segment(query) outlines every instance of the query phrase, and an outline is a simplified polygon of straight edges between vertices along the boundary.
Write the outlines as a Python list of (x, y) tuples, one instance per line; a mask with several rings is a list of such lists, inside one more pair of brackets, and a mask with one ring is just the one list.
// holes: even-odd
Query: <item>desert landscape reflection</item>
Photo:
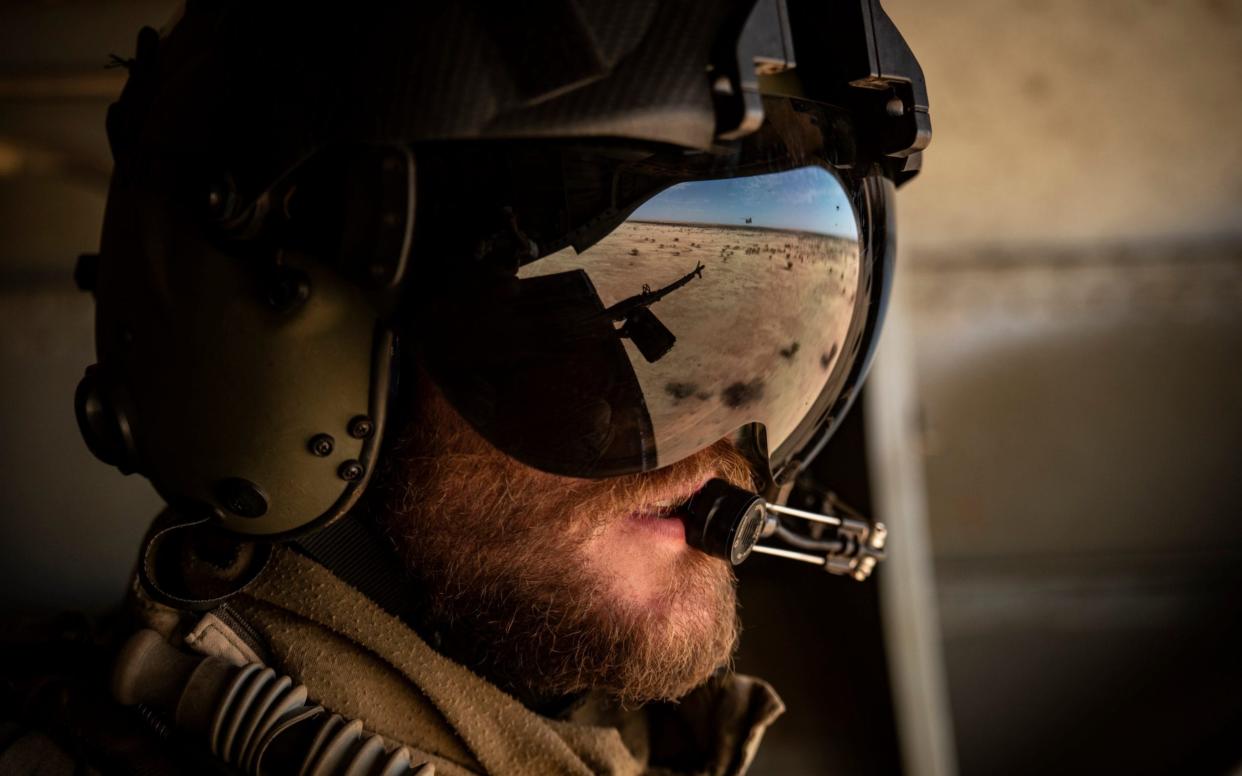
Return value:
[(649, 364), (628, 340), (624, 343), (645, 398), (657, 438), (668, 441), (657, 452), (660, 461), (673, 461), (715, 442), (714, 430), (763, 421), (773, 448), (792, 432), (832, 373), (855, 310), (860, 256), (857, 239), (758, 226), (642, 221), (631, 219), (581, 255), (569, 248), (525, 266), (518, 275), (523, 278), (582, 270), (590, 277), (604, 307), (641, 292), (644, 285), (657, 290), (703, 265), (702, 275), (652, 305), (651, 310), (678, 339), (670, 353)]

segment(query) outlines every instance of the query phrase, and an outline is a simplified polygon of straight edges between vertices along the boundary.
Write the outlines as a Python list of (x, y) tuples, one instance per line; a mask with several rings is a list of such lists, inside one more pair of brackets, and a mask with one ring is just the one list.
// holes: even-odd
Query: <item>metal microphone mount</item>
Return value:
[[(883, 557), (888, 532), (883, 523), (869, 520), (857, 514), (822, 514), (770, 503), (755, 493), (735, 486), (722, 479), (712, 479), (685, 504), (687, 542), (705, 553), (728, 560), (732, 565), (739, 565), (754, 552), (822, 566), (829, 573), (849, 576), (859, 581), (866, 580)], [(831, 535), (811, 537), (784, 524), (793, 520), (804, 521), (826, 527)], [(788, 548), (758, 543), (769, 538), (781, 540)]]

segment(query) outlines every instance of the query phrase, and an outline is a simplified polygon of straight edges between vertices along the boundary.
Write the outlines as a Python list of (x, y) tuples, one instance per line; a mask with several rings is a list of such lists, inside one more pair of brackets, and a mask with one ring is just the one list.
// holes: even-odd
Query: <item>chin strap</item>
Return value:
[(351, 513), (329, 525), (294, 541), (292, 547), (326, 568), (341, 580), (366, 596), (386, 611), (417, 630), (418, 604), (422, 597), (417, 582), (403, 563), (397, 547), (375, 527), (361, 517)]
[[(143, 540), (138, 571), (140, 583), (155, 600), (182, 610), (205, 611), (218, 607), (243, 590), (262, 574), (271, 556), (272, 544), (261, 541), (249, 541), (220, 528), (212, 518), (203, 516), (187, 517), (169, 508), (157, 520)], [(361, 518), (351, 514), (289, 543), (291, 547), (319, 563), (393, 615), (411, 623), (417, 602), (417, 586), (391, 542)]]
[(262, 574), (271, 556), (271, 547), (268, 543), (247, 541), (219, 528), (211, 517), (203, 516), (188, 516), (169, 508), (157, 518), (142, 542), (137, 572), (139, 581), (146, 593), (158, 602), (180, 610), (205, 611), (217, 607), (248, 586)]

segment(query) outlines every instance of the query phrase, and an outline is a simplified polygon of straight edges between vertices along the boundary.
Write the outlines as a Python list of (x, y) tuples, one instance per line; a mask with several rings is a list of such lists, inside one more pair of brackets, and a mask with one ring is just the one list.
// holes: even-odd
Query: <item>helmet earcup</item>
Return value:
[(125, 474), (130, 474), (137, 470), (138, 465), (128, 418), (122, 401), (118, 401), (119, 386), (108, 378), (103, 369), (96, 364), (88, 366), (75, 392), (75, 413), (80, 430), (89, 450), (102, 461), (118, 468)]
[(100, 460), (147, 476), (168, 502), (216, 514), (226, 529), (249, 535), (282, 536), (323, 524), (343, 514), (362, 493), (374, 468), (384, 428), (395, 342), (372, 295), (336, 266), (336, 256), (266, 240), (229, 242), (216, 239), (198, 209), (167, 192), (183, 190), (185, 174), (165, 159), (146, 159), (119, 169), (113, 180), (95, 285), (98, 364), (89, 368), (78, 390), (76, 408), (84, 439)]

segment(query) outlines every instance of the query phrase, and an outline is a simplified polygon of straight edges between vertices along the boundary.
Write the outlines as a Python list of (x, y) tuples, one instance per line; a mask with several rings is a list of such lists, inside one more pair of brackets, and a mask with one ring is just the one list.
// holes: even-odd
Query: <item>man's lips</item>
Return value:
[(653, 513), (649, 512), (641, 513), (636, 512), (631, 514), (629, 523), (646, 534), (675, 541), (679, 543), (685, 543), (685, 524), (683, 513), (679, 510), (663, 513)]
[(630, 520), (644, 531), (653, 535), (685, 543), (685, 503), (711, 479), (707, 478), (689, 487), (671, 488), (653, 501), (643, 505), (630, 514)]

